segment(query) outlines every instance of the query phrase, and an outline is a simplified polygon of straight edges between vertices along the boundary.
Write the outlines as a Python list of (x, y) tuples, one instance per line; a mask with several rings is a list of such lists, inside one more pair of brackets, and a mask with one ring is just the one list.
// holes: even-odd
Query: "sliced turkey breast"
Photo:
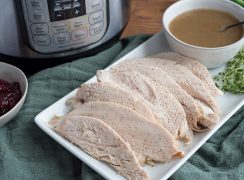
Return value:
[(217, 103), (214, 98), (213, 98), (205, 87), (201, 80), (193, 74), (187, 69), (181, 65), (174, 62), (170, 60), (159, 59), (155, 58), (139, 58), (141, 59), (137, 59), (125, 61), (120, 64), (128, 64), (128, 66), (134, 65), (142, 62), (152, 66), (157, 67), (161, 69), (165, 72), (178, 83), (181, 87), (183, 89), (190, 95), (193, 97), (202, 101), (212, 108), (214, 112), (215, 113), (219, 115), (220, 113), (220, 109)]
[(110, 126), (98, 119), (90, 117), (80, 116), (66, 116), (59, 119), (59, 123), (55, 120), (54, 130), (59, 134), (80, 148), (93, 157), (99, 160), (106, 162), (116, 170), (120, 174), (128, 179), (133, 180), (144, 180), (148, 179), (148, 177), (144, 170), (141, 168), (135, 155), (128, 143), (127, 143), (120, 137), (118, 133), (113, 130)]
[(137, 94), (144, 98), (146, 103), (152, 110), (154, 114), (155, 119), (162, 125), (177, 139), (178, 137), (186, 142), (190, 142), (192, 138), (192, 132), (189, 127), (186, 120), (186, 115), (181, 105), (173, 95), (169, 91), (158, 84), (149, 78), (138, 73), (134, 71), (120, 71), (113, 70), (109, 71), (97, 71), (97, 78), (99, 82), (107, 83), (112, 84), (126, 88), (134, 94)]
[[(176, 83), (174, 79), (173, 79), (166, 73), (159, 68), (152, 66), (142, 62), (142, 63), (133, 64), (133, 66), (129, 66), (125, 64), (119, 64), (115, 67), (112, 69), (123, 70), (132, 70), (136, 71), (141, 74), (150, 78), (161, 85), (161, 86), (165, 88), (176, 97), (176, 99), (180, 102), (186, 113), (186, 117), (190, 128), (197, 131), (202, 130), (203, 127), (198, 125), (198, 119), (202, 119), (202, 114), (198, 107), (193, 98), (189, 95)], [(207, 129), (209, 128), (204, 128)]]
[(208, 90), (212, 96), (218, 96), (223, 95), (223, 92), (217, 88), (206, 67), (197, 61), (184, 56), (177, 53), (171, 52), (165, 52), (167, 53), (162, 53), (152, 56), (153, 58), (168, 59), (174, 61), (178, 64), (182, 65), (183, 66), (193, 73), (196, 76), (200, 79), (201, 79), (205, 86)]
[(76, 94), (75, 100), (80, 103), (84, 103), (94, 101), (103, 101), (117, 103), (132, 109), (134, 110), (146, 118), (153, 122), (156, 122), (153, 115), (151, 110), (143, 101), (143, 99), (141, 99), (135, 96), (125, 89), (108, 84), (102, 83), (94, 83), (90, 84), (85, 84), (81, 85)]
[(90, 102), (84, 104), (67, 114), (67, 116), (87, 116), (97, 118), (101, 120), (109, 126), (119, 134), (125, 141), (129, 143), (132, 149), (135, 153), (140, 163), (143, 164), (148, 161), (155, 161), (164, 162), (170, 160), (173, 156), (178, 155), (182, 155), (182, 153), (178, 148), (178, 144), (171, 135), (165, 128), (161, 127), (156, 124), (149, 121), (142, 116), (136, 112), (124, 106), (115, 103), (107, 102)]
[[(195, 127), (194, 131), (199, 131), (199, 132), (208, 130), (208, 129), (213, 127), (213, 123), (217, 124), (219, 120), (219, 116), (220, 112), (219, 107), (217, 103), (213, 97), (208, 93), (208, 91), (203, 84), (199, 78), (198, 78), (184, 67), (171, 60), (165, 60), (153, 58), (139, 58), (137, 59), (133, 59), (125, 61), (121, 63), (114, 67), (115, 68), (120, 68), (120, 69), (128, 67), (136, 67), (142, 65), (151, 66), (160, 68), (160, 70), (166, 73), (186, 91), (189, 95), (193, 97), (195, 101), (198, 99), (201, 101), (195, 103), (203, 116), (198, 120), (199, 125)], [(212, 111), (207, 110), (207, 108), (201, 108), (206, 105), (210, 107)], [(211, 120), (210, 117), (214, 118), (214, 121)], [(209, 126), (205, 126), (207, 125), (211, 125), (211, 127)]]

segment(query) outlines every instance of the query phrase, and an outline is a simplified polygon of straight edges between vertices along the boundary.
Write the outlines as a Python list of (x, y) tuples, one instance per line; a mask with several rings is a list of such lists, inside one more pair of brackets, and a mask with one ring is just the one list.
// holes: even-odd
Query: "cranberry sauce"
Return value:
[(0, 79), (0, 116), (4, 115), (6, 113), (12, 109), (19, 101), (21, 98), (22, 94), (21, 92), (19, 83), (16, 82), (10, 83), (4, 80)]

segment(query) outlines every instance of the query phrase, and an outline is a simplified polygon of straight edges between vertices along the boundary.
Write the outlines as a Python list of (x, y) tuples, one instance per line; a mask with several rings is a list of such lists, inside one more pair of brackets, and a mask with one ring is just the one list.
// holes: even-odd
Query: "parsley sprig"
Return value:
[(244, 47), (233, 59), (227, 63), (227, 66), (224, 72), (218, 74), (214, 79), (217, 86), (218, 87), (222, 90), (226, 92), (230, 92), (236, 94), (243, 94), (244, 92)]

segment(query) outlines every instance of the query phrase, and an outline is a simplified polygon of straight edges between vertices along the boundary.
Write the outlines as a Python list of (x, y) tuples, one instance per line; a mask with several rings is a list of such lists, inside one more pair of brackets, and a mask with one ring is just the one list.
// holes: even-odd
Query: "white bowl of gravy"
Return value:
[(175, 51), (183, 55), (197, 60), (209, 68), (215, 68), (231, 60), (238, 52), (244, 44), (244, 26), (240, 26), (221, 32), (221, 28), (224, 26), (236, 23), (244, 20), (244, 8), (229, 0), (183, 0), (175, 3), (166, 10), (163, 17), (163, 24), (165, 31), (166, 38), (171, 48)]

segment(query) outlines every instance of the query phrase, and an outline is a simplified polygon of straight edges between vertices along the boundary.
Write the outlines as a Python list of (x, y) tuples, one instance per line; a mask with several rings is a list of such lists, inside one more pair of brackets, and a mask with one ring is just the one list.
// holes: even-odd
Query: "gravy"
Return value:
[(169, 28), (171, 33), (180, 40), (186, 43), (202, 47), (207, 47), (211, 48), (224, 46), (229, 45), (241, 39), (243, 35), (243, 27), (239, 26), (234, 28), (231, 28), (223, 32), (220, 32), (220, 29), (224, 26), (233, 24), (239, 22), (235, 17), (228, 13), (221, 11), (217, 10), (203, 9), (199, 9), (197, 10), (192, 10), (184, 13), (178, 16), (171, 21)]

